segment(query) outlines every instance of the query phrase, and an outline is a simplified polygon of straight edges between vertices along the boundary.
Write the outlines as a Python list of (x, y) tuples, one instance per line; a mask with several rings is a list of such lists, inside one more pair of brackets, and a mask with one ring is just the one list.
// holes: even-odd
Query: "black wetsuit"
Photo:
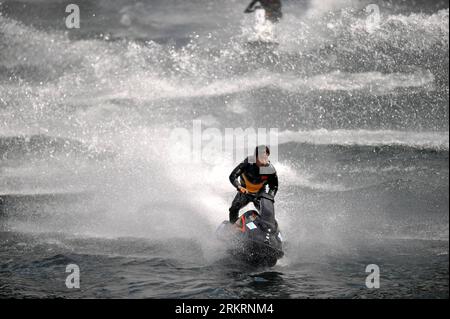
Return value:
[(229, 210), (229, 219), (232, 224), (238, 219), (239, 211), (240, 209), (249, 203), (255, 201), (255, 197), (244, 194), (239, 191), (239, 187), (244, 187), (251, 193), (255, 194), (267, 185), (269, 189), (268, 192), (273, 196), (275, 196), (278, 190), (278, 179), (276, 171), (272, 164), (264, 167), (258, 167), (254, 157), (248, 157), (233, 170), (229, 177), (230, 181), (238, 191), (238, 193), (234, 199)]
[(281, 0), (253, 0), (249, 5), (247, 9), (247, 10), (251, 10), (252, 7), (258, 2), (260, 3), (263, 8), (266, 12), (266, 19), (267, 19), (274, 23), (279, 22), (279, 21), (282, 17), (282, 5)]

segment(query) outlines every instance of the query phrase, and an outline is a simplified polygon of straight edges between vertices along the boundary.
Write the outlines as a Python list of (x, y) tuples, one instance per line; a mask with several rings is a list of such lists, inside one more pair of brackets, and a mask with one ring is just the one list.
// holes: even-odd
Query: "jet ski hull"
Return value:
[(249, 220), (242, 225), (235, 225), (231, 224), (227, 221), (224, 221), (219, 227), (217, 231), (217, 237), (225, 243), (230, 254), (237, 258), (255, 266), (267, 266), (272, 267), (277, 263), (278, 259), (282, 258), (284, 254), (282, 248), (282, 239), (281, 234), (278, 230), (274, 232), (272, 230), (266, 229), (256, 220), (247, 219)]

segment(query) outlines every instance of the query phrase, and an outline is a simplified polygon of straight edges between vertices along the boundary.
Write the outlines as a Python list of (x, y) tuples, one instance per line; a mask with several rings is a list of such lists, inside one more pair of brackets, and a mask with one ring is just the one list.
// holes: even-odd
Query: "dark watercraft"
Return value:
[(272, 267), (277, 263), (278, 259), (282, 258), (284, 254), (282, 248), (282, 237), (275, 218), (274, 205), (274, 200), (272, 196), (266, 193), (262, 193), (257, 195), (255, 200), (259, 209), (250, 209), (241, 215), (239, 220), (234, 225), (225, 220), (217, 230), (217, 237), (226, 243), (230, 253), (234, 256), (244, 261), (256, 266), (267, 266)]

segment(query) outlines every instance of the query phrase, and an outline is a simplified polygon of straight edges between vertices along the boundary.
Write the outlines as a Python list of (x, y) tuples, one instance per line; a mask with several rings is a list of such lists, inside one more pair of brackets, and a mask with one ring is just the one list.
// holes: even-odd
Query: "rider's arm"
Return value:
[(246, 13), (250, 13), (254, 11), (253, 6), (260, 0), (253, 0), (248, 6), (245, 10), (244, 12)]
[(278, 177), (276, 172), (274, 172), (274, 173), (270, 175), (268, 183), (269, 187), (269, 194), (275, 197), (276, 194), (278, 190)]
[(232, 171), (232, 172), (229, 177), (229, 179), (232, 185), (239, 191), (239, 189), (241, 186), (239, 181), (239, 177), (241, 176), (244, 171), (247, 164), (247, 160), (246, 160), (242, 162)]

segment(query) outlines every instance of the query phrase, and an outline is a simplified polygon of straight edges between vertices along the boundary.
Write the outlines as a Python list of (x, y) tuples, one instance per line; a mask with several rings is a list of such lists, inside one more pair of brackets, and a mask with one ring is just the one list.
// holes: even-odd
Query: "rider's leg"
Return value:
[(249, 198), (244, 194), (240, 193), (238, 193), (235, 197), (229, 210), (229, 219), (230, 223), (234, 223), (238, 220), (239, 216), (239, 210), (250, 202)]

